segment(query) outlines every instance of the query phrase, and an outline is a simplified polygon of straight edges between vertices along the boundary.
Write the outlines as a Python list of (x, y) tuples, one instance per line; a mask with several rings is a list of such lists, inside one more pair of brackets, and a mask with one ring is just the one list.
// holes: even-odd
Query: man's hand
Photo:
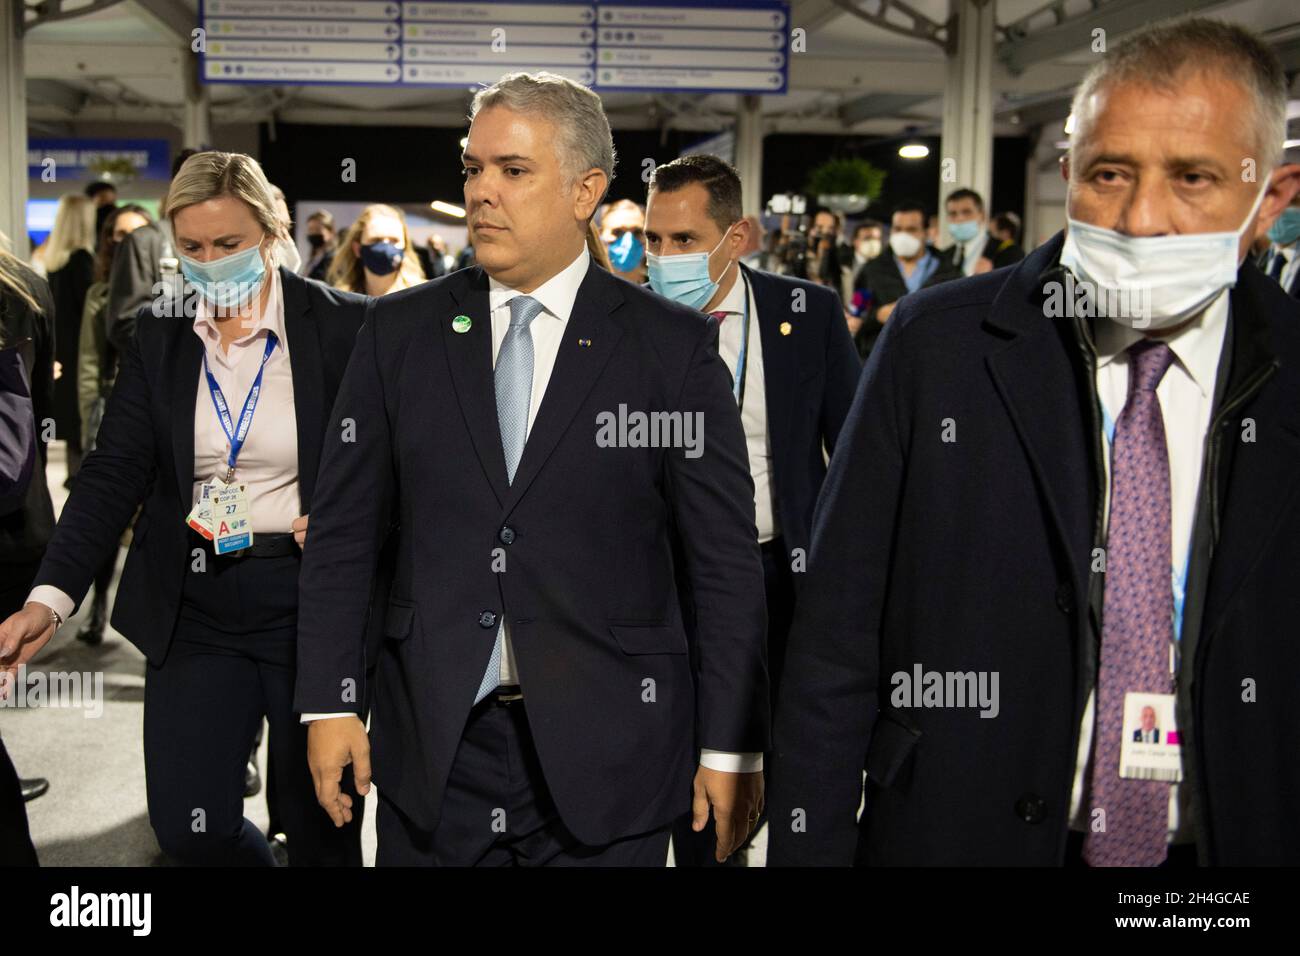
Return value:
[(707, 824), (710, 805), (713, 809), (717, 840), (715, 859), (721, 863), (744, 843), (755, 826), (764, 807), (764, 786), (763, 773), (733, 773), (714, 770), (700, 766), (694, 780), (693, 817), (692, 829), (696, 832), (702, 831)]
[(977, 261), (972, 274), (980, 274), (992, 271), (994, 267), (992, 260), (982, 255)]
[(881, 305), (876, 314), (877, 322), (883, 325), (891, 314), (897, 302), (893, 302)]
[(291, 530), (293, 533), (295, 542), (302, 548), (305, 547), (305, 540), (307, 532), (308, 520), (308, 515), (303, 515), (294, 519), (291, 524)]
[(29, 601), (22, 609), (14, 613), (0, 625), (0, 671), (7, 672), (9, 679), (0, 679), (0, 696), (7, 696), (7, 688), (17, 676), (18, 668), (31, 660), (48, 642), (55, 632), (51, 609), (43, 604)]
[(352, 796), (340, 790), (343, 768), (351, 763), (357, 792), (363, 796), (369, 793), (371, 779), (370, 748), (364, 725), (354, 714), (344, 717), (313, 720), (308, 727), (308, 762), (313, 779), (318, 802), (338, 828), (352, 820)]

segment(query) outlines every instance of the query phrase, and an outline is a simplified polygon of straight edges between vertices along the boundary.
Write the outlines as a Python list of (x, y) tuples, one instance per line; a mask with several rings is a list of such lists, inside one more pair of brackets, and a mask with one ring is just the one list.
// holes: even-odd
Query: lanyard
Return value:
[[(1190, 546), (1181, 571), (1171, 568), (1171, 580), (1174, 609), (1173, 613), (1174, 657), (1172, 668), (1176, 673), (1180, 662), (1179, 657), (1181, 653), (1181, 635), (1186, 594), (1186, 586), (1191, 554)], [(1113, 456), (1113, 446), (1116, 424), (1102, 403), (1103, 426), (1108, 448)], [(1111, 472), (1113, 483), (1113, 462)]]
[(232, 421), (227, 402), (209, 367), (205, 350), (203, 357), (205, 375), (219, 422), (230, 443), (226, 484), (232, 480), (238, 455), (245, 441), (258, 400), (265, 366), (277, 343), (277, 336), (268, 330), (265, 350), (257, 374), (244, 401), (237, 432)]
[(750, 295), (749, 281), (742, 268), (741, 275), (745, 285), (745, 290), (743, 312), (742, 338), (737, 363), (738, 372), (733, 376), (733, 395), (737, 402), (739, 408), (743, 413), (745, 383), (747, 370), (748, 350), (750, 331), (750, 311), (749, 307)]

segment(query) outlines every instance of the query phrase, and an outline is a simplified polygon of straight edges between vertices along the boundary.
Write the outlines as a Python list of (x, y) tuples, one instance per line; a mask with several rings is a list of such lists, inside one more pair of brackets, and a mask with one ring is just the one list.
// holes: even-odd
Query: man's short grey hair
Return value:
[(554, 73), (540, 71), (535, 73), (517, 72), (504, 76), (494, 84), (477, 92), (472, 101), (469, 118), (471, 122), (484, 109), (499, 106), (521, 114), (539, 116), (553, 124), (557, 134), (556, 148), (566, 189), (591, 168), (601, 169), (612, 184), (616, 159), (611, 130), (600, 97), (589, 88)]
[(1270, 47), (1251, 32), (1239, 26), (1205, 18), (1192, 18), (1150, 26), (1125, 38), (1087, 73), (1073, 97), (1074, 126), (1070, 147), (1081, 140), (1091, 116), (1088, 101), (1104, 87), (1120, 83), (1132, 83), (1175, 93), (1188, 72), (1214, 71), (1243, 85), (1251, 96), (1254, 107), (1251, 119), (1253, 134), (1249, 148), (1258, 152), (1255, 158), (1261, 170), (1271, 169), (1280, 159), (1286, 135), (1287, 82), (1281, 63)]

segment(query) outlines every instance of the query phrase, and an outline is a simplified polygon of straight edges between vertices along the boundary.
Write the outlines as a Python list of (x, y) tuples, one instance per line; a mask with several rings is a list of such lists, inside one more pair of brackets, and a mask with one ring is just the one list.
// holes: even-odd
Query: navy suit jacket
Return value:
[[(698, 746), (734, 752), (764, 752), (770, 743), (763, 580), (744, 437), (726, 366), (716, 353), (716, 322), (605, 272), (593, 263), (579, 288), (548, 385), (513, 480), (508, 482), (496, 408), (488, 276), (477, 266), (372, 301), (331, 417), (336, 437), (350, 421), (354, 440), (335, 439), (325, 446), (301, 577), (296, 709), (302, 712), (358, 711), (370, 701), (373, 779), (400, 811), (426, 832), (438, 825), (447, 778), (502, 620), (507, 616), (529, 723), (549, 789), (565, 826), (585, 844), (598, 845), (661, 826), (688, 810)], [(687, 457), (683, 448), (601, 446), (597, 416), (625, 411), (701, 414), (704, 443), (700, 457)], [(382, 541), (395, 525), (395, 563), (385, 638), (378, 647), (365, 647), (365, 613)], [(693, 671), (674, 578), (673, 545), (684, 555), (698, 628), (691, 635), (700, 669)]]
[[(186, 518), (191, 509), (194, 474), (194, 413), (204, 349), (190, 318), (153, 315), (144, 307), (137, 315), (101, 425), (95, 450), (85, 458), (34, 582), (56, 586), (80, 603), (102, 563), (115, 553), (122, 534), (138, 507), (143, 504), (117, 591), (111, 623), (156, 665), (165, 658), (177, 620), (191, 547)], [(281, 267), (285, 330), (292, 365), (302, 514), (310, 513), (326, 420), (361, 323), (366, 299), (301, 277)]]
[(862, 365), (849, 333), (838, 294), (832, 288), (801, 280), (742, 267), (752, 287), (762, 345), (768, 429), (771, 448), (775, 505), (780, 532), (787, 552), (809, 547), (813, 508), (826, 473), (826, 454), (833, 450), (853, 398)]
[[(1046, 316), (1044, 277), (1059, 274), (1060, 233), (1018, 265), (920, 291), (902, 299), (868, 361), (816, 510), (810, 567), (798, 600), (776, 712), (771, 790), (770, 863), (1058, 865), (1064, 860), (1079, 730), (1099, 646), (1102, 572), (1092, 570), (1101, 532), (1102, 449), (1086, 322)], [(1206, 456), (1185, 605), (1177, 712), (1198, 849), (1203, 863), (1228, 865), (1300, 863), (1300, 722), (1292, 690), (1300, 684), (1300, 591), (1294, 579), (1300, 564), (1300, 306), (1248, 262), (1238, 273)], [(927, 671), (999, 675), (999, 712), (986, 719), (975, 706), (915, 707), (895, 697), (894, 674)], [(1257, 686), (1251, 702), (1242, 701), (1247, 678)], [(866, 769), (865, 810), (857, 818)]]

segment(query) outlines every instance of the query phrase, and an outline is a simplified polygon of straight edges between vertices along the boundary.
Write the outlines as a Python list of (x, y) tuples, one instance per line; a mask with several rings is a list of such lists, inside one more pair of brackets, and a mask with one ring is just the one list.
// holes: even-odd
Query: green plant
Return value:
[(806, 191), (812, 195), (858, 195), (873, 200), (880, 194), (887, 172), (860, 158), (840, 158), (829, 160), (811, 171)]

